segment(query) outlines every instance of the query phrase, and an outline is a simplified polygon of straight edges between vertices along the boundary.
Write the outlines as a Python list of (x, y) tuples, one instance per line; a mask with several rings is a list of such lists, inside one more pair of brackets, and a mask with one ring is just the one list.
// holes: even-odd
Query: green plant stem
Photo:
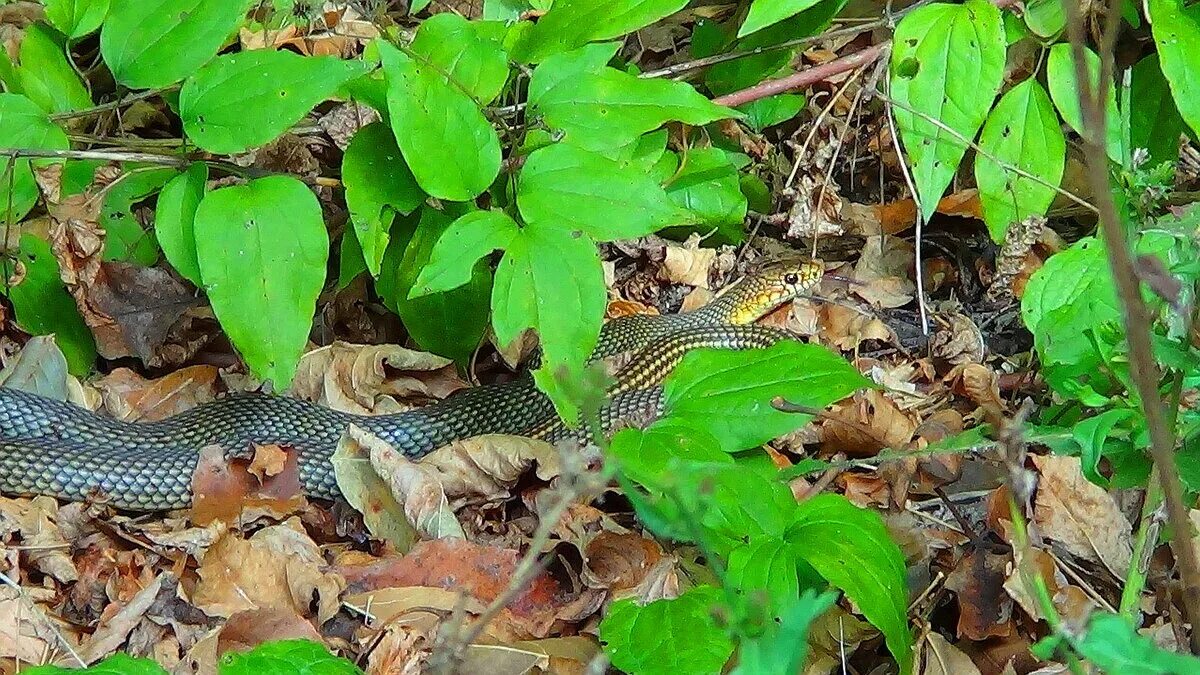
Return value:
[(1139, 525), (1135, 538), (1129, 568), (1123, 589), (1118, 611), (1129, 619), (1135, 626), (1138, 622), (1139, 604), (1145, 584), (1148, 559), (1148, 552), (1152, 550), (1157, 543), (1161, 522), (1156, 514), (1163, 501), (1162, 487), (1155, 468), (1151, 474), (1141, 511)]
[(57, 122), (80, 118), (88, 117), (112, 110), (168, 92), (179, 87), (179, 85), (170, 85), (170, 86), (147, 90), (128, 95), (120, 99), (73, 111), (53, 114), (50, 119)]
[[(1100, 230), (1104, 239), (1109, 264), (1123, 309), (1123, 317), (1129, 348), (1130, 370), (1144, 413), (1151, 442), (1150, 449), (1166, 501), (1169, 521), (1174, 532), (1172, 548), (1179, 566), (1184, 609), (1191, 626), (1191, 647), (1193, 653), (1200, 654), (1200, 566), (1192, 540), (1190, 520), (1174, 458), (1175, 437), (1158, 390), (1160, 372), (1153, 356), (1150, 328), (1152, 317), (1142, 298), (1128, 243), (1112, 196), (1105, 147), (1106, 111), (1098, 93), (1106, 91), (1106, 82), (1102, 77), (1093, 93), (1085, 55), (1085, 31), (1080, 10), (1076, 3), (1065, 2), (1065, 8), (1084, 124), (1083, 145), (1087, 169), (1086, 176), (1099, 212)], [(1115, 1), (1106, 4), (1105, 46), (1100, 55), (1102, 63), (1110, 63), (1101, 71), (1111, 73), (1112, 44), (1119, 17), (1119, 6)]]

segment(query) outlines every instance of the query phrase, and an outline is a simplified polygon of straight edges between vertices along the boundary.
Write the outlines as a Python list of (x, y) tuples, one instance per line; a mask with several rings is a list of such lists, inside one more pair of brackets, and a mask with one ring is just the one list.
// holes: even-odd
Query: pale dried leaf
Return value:
[(465, 534), (450, 505), (436, 470), (424, 464), (413, 461), (379, 438), (351, 424), (348, 435), (369, 451), (371, 466), (388, 485), (392, 494), (403, 507), (406, 518), (424, 538), (439, 539), (450, 538), (465, 539)]
[(980, 675), (980, 671), (963, 651), (951, 644), (942, 636), (936, 632), (931, 631), (927, 635), (921, 650), (921, 668), (916, 671), (921, 675)]
[(1044, 537), (1059, 544), (1075, 556), (1103, 564), (1113, 575), (1115, 579), (1123, 579), (1128, 572), (1131, 555), (1131, 525), (1113, 497), (1102, 489), (1084, 478), (1081, 469), (1081, 460), (1077, 457), (1052, 455), (1030, 457), (1041, 473), (1034, 505), (1034, 519)]
[(467, 385), (455, 373), (452, 361), (442, 357), (393, 345), (359, 345), (340, 342), (307, 353), (301, 358), (292, 388), (296, 395), (337, 410), (358, 414), (394, 412), (411, 407), (402, 404), (415, 399), (442, 398)]
[(713, 266), (716, 255), (715, 249), (699, 248), (700, 236), (694, 233), (681, 245), (670, 243), (666, 246), (664, 265), (660, 275), (667, 281), (673, 283), (681, 283), (700, 288), (709, 289), (709, 273)]
[(152, 583), (143, 588), (112, 616), (107, 618), (80, 649), (79, 654), (84, 661), (90, 664), (103, 658), (119, 649), (155, 601), (162, 587), (168, 573), (164, 572), (159, 574)]
[(406, 516), (403, 508), (387, 484), (371, 465), (369, 449), (347, 432), (342, 435), (331, 460), (339, 490), (350, 505), (362, 514), (365, 527), (374, 537), (389, 542), (401, 552), (407, 552), (417, 540), (417, 532)]
[(450, 443), (426, 457), (422, 463), (436, 469), (447, 496), (452, 499), (472, 497), (487, 501), (504, 499), (510, 496), (510, 489), (532, 464), (536, 464), (536, 475), (545, 482), (561, 474), (561, 458), (556, 448), (546, 442), (526, 437), (497, 434), (487, 434)]
[(53, 336), (33, 336), (16, 356), (11, 359), (0, 374), (0, 385), (41, 395), (56, 400), (67, 400), (69, 376), (67, 361)]

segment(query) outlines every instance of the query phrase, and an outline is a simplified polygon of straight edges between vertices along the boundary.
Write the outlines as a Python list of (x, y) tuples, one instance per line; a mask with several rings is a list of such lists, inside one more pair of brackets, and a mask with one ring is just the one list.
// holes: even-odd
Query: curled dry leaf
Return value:
[(448, 497), (459, 501), (488, 502), (505, 499), (511, 496), (510, 490), (532, 465), (536, 465), (536, 476), (543, 481), (549, 481), (561, 474), (561, 458), (558, 449), (546, 442), (526, 437), (497, 434), (488, 434), (452, 442), (426, 457), (422, 463), (436, 470)]
[(115, 418), (130, 421), (159, 421), (215, 399), (217, 392), (218, 369), (212, 366), (198, 365), (174, 371), (167, 375), (153, 380), (147, 379), (127, 368), (116, 369), (92, 384), (101, 392), (105, 407)]
[(962, 558), (946, 580), (946, 587), (956, 593), (959, 610), (957, 637), (980, 641), (993, 637), (1004, 637), (1012, 634), (1014, 629), (1012, 621), (1012, 599), (1005, 591), (1006, 573), (1012, 557), (1005, 555), (999, 555), (985, 550), (973, 549)]
[(819, 307), (819, 336), (823, 342), (843, 351), (854, 351), (860, 343), (866, 340), (877, 340), (894, 342), (892, 331), (880, 320), (873, 315), (844, 306), (826, 303)]
[(408, 349), (395, 345), (362, 345), (337, 342), (307, 353), (301, 358), (292, 387), (297, 396), (345, 412), (364, 414), (395, 412), (410, 407), (401, 404), (418, 399), (440, 399), (467, 385), (456, 374), (451, 360), (428, 353)]
[(852, 457), (872, 457), (887, 448), (897, 451), (905, 449), (913, 437), (917, 424), (915, 416), (900, 410), (885, 392), (874, 389), (859, 391), (849, 400), (838, 404), (831, 410), (822, 426), (823, 449), (829, 453), (843, 452)]
[(1128, 571), (1132, 553), (1131, 544), (1131, 525), (1112, 495), (1084, 478), (1079, 457), (1052, 456), (1030, 456), (1040, 474), (1034, 505), (1034, 519), (1042, 536), (1060, 545), (1069, 553), (1079, 558), (1102, 564), (1118, 580), (1123, 579)]
[(709, 275), (716, 257), (716, 250), (709, 248), (700, 248), (700, 235), (693, 233), (682, 245), (671, 243), (666, 244), (664, 265), (660, 273), (663, 279), (672, 283), (681, 283), (700, 288), (709, 289)]
[(981, 331), (968, 316), (957, 312), (947, 315), (935, 315), (936, 330), (930, 339), (930, 355), (944, 360), (953, 365), (972, 363), (977, 364), (982, 362), (986, 354), (986, 349)]
[(67, 400), (69, 395), (69, 384), (73, 378), (68, 373), (68, 365), (66, 359), (53, 336), (35, 336), (29, 340), (17, 355), (9, 361), (4, 370), (0, 372), (0, 385), (38, 394), (56, 400)]
[(217, 656), (229, 651), (249, 651), (261, 643), (274, 640), (297, 639), (306, 639), (323, 643), (323, 638), (311, 622), (289, 608), (278, 607), (262, 608), (238, 612), (229, 617), (220, 630), (217, 642)]
[[(339, 606), (339, 597), (346, 584), (341, 577), (327, 570), (320, 550), (304, 531), (297, 518), (293, 517), (281, 524), (262, 528), (247, 540), (232, 531), (226, 531), (202, 556), (198, 573), (199, 579), (192, 597), (193, 603), (210, 616), (228, 617), (245, 610), (276, 608), (313, 618), (320, 624), (335, 615)], [(315, 606), (315, 612), (310, 613), (309, 606)]]
[(169, 573), (164, 572), (159, 574), (152, 583), (143, 588), (112, 616), (107, 618), (78, 651), (80, 658), (87, 663), (91, 664), (117, 651), (154, 603), (163, 587), (164, 580)]
[(635, 533), (623, 533), (601, 532), (589, 541), (584, 548), (585, 561), (582, 579), (591, 587), (608, 589), (618, 595), (643, 583), (651, 571), (665, 556), (658, 542)]
[[(308, 503), (300, 487), (298, 453), (288, 451), (277, 473), (270, 475), (261, 469), (279, 465), (278, 454), (283, 451), (277, 446), (255, 449), (254, 456), (249, 459), (228, 456), (223, 448), (213, 445), (201, 449), (192, 482), (193, 499), (190, 515), (192, 523), (203, 526), (219, 520), (234, 525), (250, 522), (262, 516), (281, 518), (299, 511)], [(251, 467), (257, 467), (262, 474), (255, 474)]]
[[(1033, 548), (1033, 560), (1027, 565), (1044, 580), (1051, 596), (1053, 605), (1068, 625), (1082, 626), (1096, 605), (1082, 589), (1069, 583), (1065, 575), (1058, 569), (1053, 557), (1049, 552)], [(1020, 570), (1022, 564), (1023, 554), (1020, 547), (1014, 547), (1014, 561), (1008, 566), (1008, 577), (1004, 584), (1005, 590), (1028, 615), (1038, 620), (1046, 620), (1045, 616), (1033, 590), (1027, 586)]]
[(39, 663), (57, 642), (52, 624), (45, 620), (40, 611), (23, 595), (21, 590), (5, 585), (0, 585), (0, 659), (13, 659), (20, 662), (31, 663)]
[[(385, 481), (376, 471), (371, 464), (369, 447), (357, 439), (365, 433), (353, 425), (341, 437), (331, 460), (339, 489), (346, 501), (362, 515), (365, 526), (372, 536), (389, 543), (401, 552), (407, 552), (417, 539), (417, 532), (409, 520), (402, 506)], [(358, 435), (351, 434), (350, 430), (357, 431)]]
[(1000, 422), (1003, 418), (1006, 407), (1003, 400), (1000, 396), (997, 376), (992, 370), (981, 364), (973, 363), (961, 367), (958, 371), (963, 391), (969, 399), (983, 410), (985, 419), (994, 424)]
[(853, 277), (858, 283), (851, 286), (851, 291), (874, 306), (882, 308), (896, 308), (908, 304), (914, 297), (915, 285), (911, 280), (915, 256), (913, 246), (906, 241), (897, 237), (884, 235), (868, 237), (859, 260), (855, 266)]
[(39, 496), (31, 499), (11, 499), (0, 497), (0, 532), (16, 533), (19, 537), (21, 546), (25, 548), (25, 559), (30, 566), (62, 583), (74, 582), (79, 578), (79, 573), (70, 555), (70, 546), (61, 533), (58, 524), (59, 507), (52, 497)]

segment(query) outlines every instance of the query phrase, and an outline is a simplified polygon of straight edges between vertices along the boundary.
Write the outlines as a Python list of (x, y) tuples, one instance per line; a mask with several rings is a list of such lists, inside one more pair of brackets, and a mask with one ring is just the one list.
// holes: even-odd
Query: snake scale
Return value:
[[(554, 441), (572, 438), (579, 433), (559, 422), (553, 406), (527, 375), (511, 382), (474, 387), (427, 406), (400, 413), (364, 416), (340, 412), (292, 397), (261, 394), (232, 394), (157, 422), (125, 422), (77, 406), (13, 388), (0, 387), (0, 493), (11, 495), (48, 495), (74, 501), (98, 501), (131, 511), (154, 511), (188, 507), (192, 498), (192, 480), (200, 449), (215, 443), (232, 456), (247, 457), (255, 444), (277, 444), (297, 451), (302, 490), (311, 497), (331, 499), (339, 495), (330, 458), (349, 423), (358, 425), (416, 459), (452, 441), (490, 433), (525, 435)], [(592, 361), (624, 355), (632, 357), (616, 374), (600, 422), (606, 433), (627, 419), (659, 414), (661, 382), (687, 351), (704, 346), (743, 349), (765, 347), (787, 336), (785, 332), (752, 324), (773, 309), (816, 286), (824, 269), (819, 262), (790, 259), (770, 263), (732, 285), (707, 305), (690, 312), (659, 316), (633, 315), (606, 322), (591, 356)]]

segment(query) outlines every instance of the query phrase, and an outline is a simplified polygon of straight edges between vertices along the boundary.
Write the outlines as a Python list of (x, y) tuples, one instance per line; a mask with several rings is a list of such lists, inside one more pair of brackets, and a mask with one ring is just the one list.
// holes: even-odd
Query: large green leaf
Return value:
[(256, 4), (256, 0), (114, 0), (101, 31), (100, 47), (103, 59), (118, 82), (132, 89), (163, 87), (184, 79), (213, 58), (242, 22), (249, 7)]
[(24, 675), (167, 675), (167, 671), (150, 658), (135, 658), (123, 653), (116, 653), (89, 667), (82, 669), (72, 669), (51, 665), (43, 665), (26, 668), (21, 671)]
[(634, 599), (624, 599), (613, 603), (599, 628), (601, 642), (615, 667), (631, 675), (678, 675), (682, 673), (719, 673), (732, 653), (734, 645), (724, 631), (714, 622), (711, 609), (721, 601), (721, 590), (710, 586), (697, 586), (670, 600), (659, 600), (639, 606)]
[(272, 176), (212, 191), (202, 199), (195, 216), (196, 251), (202, 279), (217, 319), (256, 377), (271, 380), (279, 391), (289, 387), (310, 331), (318, 295), (324, 283), (329, 242), (318, 201), (308, 187), (290, 176)]
[(738, 38), (743, 37), (791, 17), (817, 4), (822, 0), (753, 0), (748, 13), (738, 32)]
[[(30, 234), (23, 234), (20, 240), (17, 259), (24, 268), (24, 275), (18, 283), (9, 287), (8, 296), (12, 303), (18, 325), (31, 335), (54, 335), (56, 342), (66, 358), (71, 373), (81, 377), (90, 372), (96, 357), (96, 348), (92, 334), (80, 315), (76, 304), (61, 280), (58, 263), (48, 243)], [(11, 278), (14, 271), (8, 262), (4, 266), (5, 278)]]
[(409, 293), (411, 299), (432, 293), (448, 291), (471, 281), (478, 260), (494, 251), (507, 248), (520, 231), (516, 223), (502, 211), (473, 211), (460, 217), (441, 234)]
[(197, 261), (194, 222), (196, 210), (205, 193), (208, 176), (208, 166), (202, 162), (195, 162), (183, 173), (171, 179), (162, 189), (157, 200), (154, 226), (158, 241), (166, 258), (180, 275), (198, 286), (202, 285), (199, 266)]
[(368, 269), (373, 276), (378, 276), (389, 239), (389, 230), (395, 213), (408, 214), (415, 210), (426, 198), (404, 160), (389, 126), (382, 122), (376, 122), (362, 128), (355, 134), (345, 152), (342, 167), (342, 180), (345, 187), (345, 196), (355, 234), (359, 242)]
[[(982, 150), (975, 159), (975, 173), (985, 222), (994, 240), (1001, 243), (1009, 226), (1031, 215), (1044, 215), (1057, 194), (1053, 188), (1061, 182), (1065, 164), (1065, 139), (1049, 97), (1039, 83), (1030, 78), (1017, 85), (1004, 95), (989, 116), (980, 135), (979, 145)], [(1021, 176), (1002, 167), (992, 158), (1017, 167), (1041, 179), (1043, 183)]]
[[(608, 67), (597, 67), (585, 59), (600, 52), (590, 48), (549, 59), (536, 70), (531, 81), (531, 104), (535, 113), (542, 114), (548, 126), (564, 131), (566, 142), (597, 151), (628, 145), (643, 134), (658, 128), (668, 121), (678, 121), (693, 125), (703, 125), (716, 120), (740, 116), (735, 110), (714, 104), (686, 83), (661, 79), (645, 79)], [(577, 67), (570, 77), (562, 77), (566, 64)], [(549, 76), (538, 77), (543, 69), (549, 72)]]
[(712, 463), (733, 463), (732, 457), (722, 451), (718, 441), (703, 430), (667, 420), (661, 420), (646, 429), (631, 428), (622, 430), (615, 434), (610, 441), (607, 455), (617, 460), (623, 473), (631, 479), (647, 487), (660, 487), (667, 478), (672, 460), (676, 459)]
[(765, 349), (736, 351), (713, 349), (702, 349), (688, 353), (664, 383), (665, 415), (676, 421), (709, 431), (717, 438), (726, 452), (735, 452), (755, 446), (799, 428), (810, 419), (810, 415), (780, 412), (771, 406), (774, 397), (782, 397), (791, 403), (820, 409), (872, 383), (841, 357), (823, 346), (784, 341)]
[(889, 537), (886, 527), (878, 514), (855, 506), (842, 495), (821, 494), (800, 504), (797, 519), (787, 534), (797, 553), (833, 585), (843, 590), (871, 623), (882, 631), (889, 649), (903, 674), (911, 673), (913, 638), (907, 622), (908, 593), (904, 557), (899, 548)]
[(811, 623), (834, 605), (837, 599), (837, 593), (829, 591), (819, 594), (810, 589), (798, 598), (792, 598), (781, 612), (779, 622), (768, 623), (762, 634), (746, 639), (740, 644), (738, 665), (730, 675), (755, 675), (765, 673), (789, 674), (800, 672), (808, 653), (808, 634)]
[(460, 89), (450, 84), (437, 68), (420, 64), (386, 42), (377, 42), (387, 80), (387, 98), (392, 130), (402, 154), (420, 187), (435, 198), (465, 202), (484, 192), (498, 175), (501, 163), (500, 143), (495, 131), (472, 99)]
[(1072, 303), (1077, 299), (1084, 296), (1101, 301), (1116, 312), (1119, 306), (1102, 242), (1090, 237), (1077, 242), (1068, 249), (1050, 257), (1045, 264), (1031, 276), (1022, 298), (1022, 317), (1027, 328), (1036, 336), (1042, 332), (1041, 323), (1049, 312)]
[[(1071, 44), (1060, 43), (1052, 46), (1047, 62), (1047, 84), (1052, 99), (1064, 121), (1078, 133), (1083, 134), (1084, 125), (1079, 100), (1079, 90)], [(1128, 153), (1124, 150), (1123, 132), (1115, 92), (1110, 83), (1106, 93), (1106, 153), (1111, 160), (1120, 163), (1126, 160)], [(1085, 48), (1084, 53), (1093, 93), (1099, 78), (1100, 64), (1099, 57), (1089, 49)]]
[(642, 28), (680, 10), (687, 5), (687, 0), (556, 0), (549, 11), (541, 17), (530, 32), (523, 50), (514, 55), (520, 60), (531, 63), (539, 62), (554, 54), (569, 51), (590, 42), (618, 37)]
[(1180, 148), (1180, 139), (1185, 130), (1185, 124), (1175, 104), (1169, 85), (1160, 67), (1159, 54), (1150, 54), (1137, 63), (1131, 70), (1130, 101), (1137, 103), (1130, 106), (1130, 148), (1144, 148), (1149, 152), (1151, 166), (1164, 162), (1179, 160)]
[[(1163, 73), (1170, 85), (1179, 113), (1195, 133), (1200, 134), (1200, 51), (1195, 48), (1200, 42), (1200, 26), (1194, 12), (1190, 13), (1184, 10), (1180, 0), (1147, 0), (1146, 6)], [(1135, 99), (1135, 107), (1144, 103)]]
[(448, 291), (408, 298), (418, 277), (427, 266), (439, 239), (452, 223), (452, 216), (427, 207), (422, 209), (420, 219), (410, 239), (389, 248), (382, 275), (377, 284), (377, 290), (390, 308), (397, 312), (413, 340), (423, 349), (453, 359), (461, 364), (467, 364), (487, 329), (492, 276), (489, 266), (477, 263), (473, 266), (467, 283)]
[(799, 596), (800, 582), (797, 570), (798, 560), (794, 548), (780, 537), (747, 536), (748, 541), (729, 552), (726, 584), (753, 603), (756, 594), (760, 594), (768, 615), (779, 620), (782, 610), (790, 605)]
[(73, 40), (83, 37), (99, 28), (109, 9), (110, 0), (45, 0), (45, 12), (47, 20), (57, 29)]
[(289, 51), (254, 50), (220, 56), (203, 67), (185, 82), (179, 97), (180, 116), (189, 137), (202, 148), (215, 153), (235, 153), (266, 144), (288, 129), (319, 103), (333, 94), (345, 83), (364, 74), (370, 67), (362, 61), (349, 61), (331, 57), (304, 57)]
[[(775, 476), (760, 471), (748, 470), (744, 466), (690, 461), (674, 461), (667, 475), (666, 489), (671, 490), (685, 509), (679, 514), (690, 521), (708, 546), (715, 554), (727, 559), (734, 550), (746, 543), (749, 538), (778, 539), (786, 534), (796, 517), (796, 501), (790, 490)], [(746, 499), (746, 495), (754, 495), (754, 499)]]
[[(25, 96), (8, 93), (0, 93), (0, 147), (13, 148), (64, 150), (69, 148), (69, 142), (65, 132), (51, 121), (45, 112)], [(0, 181), (0, 214), (5, 222), (20, 220), (34, 205), (40, 194), (32, 172), (30, 158), (18, 158), (11, 161), (5, 158), (0, 161), (0, 175), (5, 179)], [(11, 176), (4, 174), (11, 162), (12, 167)]]
[[(937, 3), (920, 7), (904, 17), (896, 28), (890, 67), (891, 95), (900, 105), (895, 106), (895, 117), (912, 172), (924, 218), (931, 217), (964, 156), (968, 144), (958, 138), (972, 139), (981, 126), (1002, 83), (1006, 53), (1006, 40), (999, 10), (987, 0), (968, 0), (962, 4)], [(928, 116), (957, 133), (959, 138), (928, 120)]]
[(169, 181), (179, 175), (179, 171), (174, 168), (147, 166), (130, 171), (104, 193), (99, 222), (106, 234), (103, 260), (133, 262), (146, 266), (155, 264), (159, 257), (159, 249), (153, 230), (147, 229), (134, 213), (134, 206), (161, 189)]
[(748, 205), (747, 198), (742, 191), (738, 169), (728, 152), (714, 147), (692, 149), (686, 153), (683, 165), (675, 171), (673, 179), (665, 191), (675, 203), (697, 215), (700, 219), (695, 229), (704, 230), (703, 235), (715, 227), (721, 243), (740, 243), (744, 235), (742, 227), (747, 213)]
[(295, 639), (269, 641), (259, 644), (249, 651), (229, 650), (222, 655), (218, 667), (218, 675), (362, 675), (363, 671), (350, 660), (332, 654), (325, 645), (309, 640)]
[(506, 54), (501, 43), (503, 24), (498, 22), (469, 21), (454, 13), (436, 14), (421, 22), (411, 46), (412, 53), (428, 59), (429, 63), (439, 68), (479, 103), (485, 105), (492, 102), (501, 92), (509, 74)]
[(698, 219), (695, 215), (675, 205), (660, 185), (636, 168), (574, 146), (560, 143), (537, 150), (529, 155), (518, 181), (517, 202), (521, 214), (531, 225), (536, 223), (563, 230), (578, 230), (601, 242), (643, 236), (670, 226), (687, 224)]
[(27, 26), (20, 48), (20, 66), (17, 71), (22, 93), (49, 113), (62, 113), (89, 107), (93, 104), (90, 95), (74, 69), (68, 61), (59, 36), (48, 26), (38, 23)]

